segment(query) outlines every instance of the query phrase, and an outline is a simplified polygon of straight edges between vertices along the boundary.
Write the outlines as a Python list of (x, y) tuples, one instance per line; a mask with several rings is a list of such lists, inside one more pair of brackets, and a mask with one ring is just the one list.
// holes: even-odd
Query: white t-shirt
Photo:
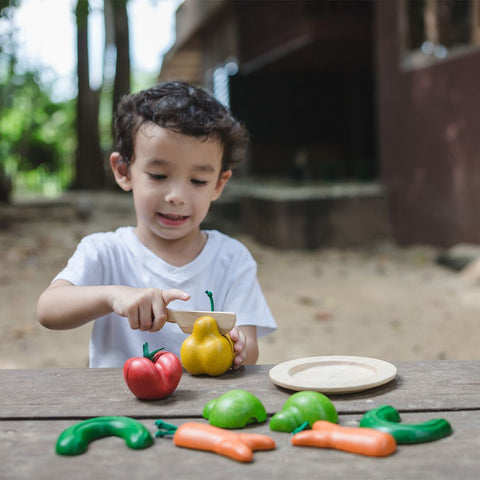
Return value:
[[(238, 241), (215, 230), (205, 231), (208, 238), (203, 250), (192, 262), (180, 267), (172, 266), (161, 259), (140, 242), (133, 227), (123, 227), (113, 232), (92, 234), (82, 239), (66, 267), (54, 278), (66, 280), (77, 286), (98, 285), (124, 285), (134, 287), (153, 287), (161, 289), (176, 288), (184, 290), (192, 296), (188, 301), (175, 300), (169, 304), (169, 308), (181, 310), (199, 310), (210, 311), (210, 301), (204, 290), (213, 292), (215, 310), (236, 312), (238, 326), (253, 325), (257, 327), (257, 335), (261, 336), (273, 332), (277, 327), (259, 285), (256, 274), (256, 263), (245, 246)], [(150, 351), (163, 347), (179, 356), (182, 343), (188, 335), (184, 334), (176, 324), (168, 323), (158, 332), (146, 332), (131, 329), (127, 319), (112, 313), (95, 320), (90, 343), (90, 367), (121, 367), (129, 357), (142, 356), (142, 344), (148, 342)]]

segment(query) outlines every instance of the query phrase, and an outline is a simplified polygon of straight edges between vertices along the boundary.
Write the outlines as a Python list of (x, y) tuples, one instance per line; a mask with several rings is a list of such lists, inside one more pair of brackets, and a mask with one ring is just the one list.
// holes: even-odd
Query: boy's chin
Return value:
[(187, 241), (196, 240), (197, 236), (201, 235), (200, 227), (196, 227), (195, 229), (180, 229), (182, 228), (176, 229), (173, 228), (169, 229), (163, 229), (155, 234), (159, 239), (159, 240), (175, 242), (176, 241)]

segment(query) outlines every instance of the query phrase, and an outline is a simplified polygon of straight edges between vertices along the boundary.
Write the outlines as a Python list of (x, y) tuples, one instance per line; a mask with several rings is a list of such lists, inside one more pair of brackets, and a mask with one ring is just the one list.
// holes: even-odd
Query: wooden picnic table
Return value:
[(155, 419), (161, 419), (176, 426), (188, 421), (204, 421), (201, 416), (205, 403), (232, 389), (245, 389), (256, 395), (264, 405), (269, 415), (276, 413), (293, 392), (273, 385), (268, 375), (270, 365), (243, 367), (219, 377), (193, 377), (185, 372), (178, 387), (170, 397), (157, 401), (139, 401), (127, 388), (120, 369), (70, 369), (0, 370), (0, 479), (12, 479), (99, 478), (132, 479), (186, 478), (225, 479), (263, 478), (370, 479), (480, 479), (480, 361), (422, 361), (418, 362), (393, 362), (398, 369), (398, 377), (386, 385), (358, 393), (329, 396), (338, 411), (340, 425), (357, 426), (364, 412), (382, 405), (390, 405), (399, 410), (403, 423), (415, 423), (437, 418), (445, 418), (453, 426), (453, 434), (438, 441), (412, 445), (398, 445), (397, 451), (389, 457), (373, 458), (333, 450), (291, 446), (290, 434), (270, 431), (268, 423), (248, 426), (244, 431), (268, 434), (275, 440), (277, 447), (274, 451), (255, 452), (253, 463), (244, 464), (219, 455), (175, 447), (170, 437), (157, 438), (153, 446), (144, 450), (130, 450), (119, 437), (108, 437), (92, 442), (86, 454), (70, 457), (55, 454), (55, 444), (58, 436), (66, 428), (86, 418), (108, 415), (120, 415), (137, 418), (154, 434), (156, 430)]

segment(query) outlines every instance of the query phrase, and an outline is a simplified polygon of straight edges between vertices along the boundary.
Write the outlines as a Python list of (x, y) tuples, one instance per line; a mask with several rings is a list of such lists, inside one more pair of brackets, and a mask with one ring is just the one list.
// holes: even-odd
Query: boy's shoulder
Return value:
[(127, 246), (128, 245), (135, 240), (134, 230), (133, 227), (121, 227), (114, 231), (100, 232), (92, 233), (83, 237), (80, 243), (84, 245), (87, 245), (99, 248), (107, 248)]
[(204, 230), (208, 237), (208, 243), (212, 246), (226, 245), (233, 246), (239, 248), (246, 248), (242, 242), (228, 235), (217, 230)]
[(226, 255), (230, 257), (252, 257), (247, 247), (239, 240), (223, 233), (217, 230), (205, 230), (208, 236), (207, 248), (213, 251), (218, 255)]

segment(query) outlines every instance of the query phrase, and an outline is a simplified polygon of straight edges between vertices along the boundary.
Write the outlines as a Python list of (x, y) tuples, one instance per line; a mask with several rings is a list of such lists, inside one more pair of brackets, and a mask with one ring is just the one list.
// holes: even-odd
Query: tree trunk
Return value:
[(116, 54), (116, 67), (114, 85), (112, 106), (113, 112), (115, 112), (119, 101), (123, 95), (130, 93), (131, 86), (130, 81), (130, 63), (129, 32), (127, 6), (128, 0), (118, 0), (113, 2), (114, 26)]
[(78, 87), (76, 127), (77, 125), (77, 148), (75, 161), (76, 165), (76, 172), (73, 189), (94, 189), (103, 188), (105, 184), (105, 172), (103, 155), (100, 143), (99, 128), (99, 110), (100, 90), (92, 91), (89, 80), (88, 33), (88, 24), (89, 4), (88, 0), (78, 0), (76, 9), (77, 31), (77, 55), (78, 63), (77, 67)]

